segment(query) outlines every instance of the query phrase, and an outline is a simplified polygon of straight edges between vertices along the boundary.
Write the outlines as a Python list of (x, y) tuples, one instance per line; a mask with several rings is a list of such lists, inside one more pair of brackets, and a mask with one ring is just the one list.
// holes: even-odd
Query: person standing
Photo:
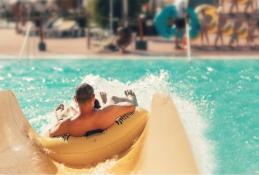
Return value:
[(229, 12), (231, 13), (229, 14), (233, 14), (234, 7), (236, 9), (236, 13), (240, 12), (239, 11), (239, 5), (238, 0), (231, 0), (231, 4)]
[(225, 6), (224, 7), (225, 3), (225, 0), (219, 0), (219, 7), (221, 7), (223, 12), (225, 12), (225, 8), (224, 10)]
[(245, 4), (245, 8), (244, 13), (247, 14), (248, 14), (249, 7), (251, 9), (251, 13), (255, 11), (254, 4), (254, 0), (247, 0)]
[(204, 38), (206, 41), (206, 45), (209, 45), (209, 40), (208, 33), (210, 25), (210, 19), (211, 21), (210, 15), (209, 17), (206, 13), (206, 10), (204, 10), (206, 9), (202, 10), (200, 15), (199, 17), (201, 25), (201, 32), (200, 30), (201, 42), (204, 47)]
[(234, 49), (234, 46), (233, 46), (236, 42), (236, 47), (240, 46), (239, 45), (239, 39), (238, 32), (240, 31), (240, 27), (242, 24), (241, 19), (237, 18), (236, 17), (233, 21), (233, 30), (229, 43), (229, 47), (232, 49)]
[(175, 20), (176, 30), (175, 49), (182, 49), (182, 46), (181, 48), (180, 43), (182, 43), (183, 34), (185, 33), (186, 20), (187, 14), (188, 0), (175, 0), (174, 4), (176, 8), (177, 14), (177, 16)]
[(255, 48), (255, 44), (256, 32), (256, 25), (257, 25), (255, 20), (251, 17), (249, 18), (248, 19), (248, 23), (247, 21), (248, 27), (248, 34), (246, 39), (248, 47), (253, 48)]
[(19, 1), (17, 1), (14, 6), (13, 8), (13, 12), (15, 19), (15, 27), (16, 33), (21, 33), (20, 24), (20, 23), (22, 20), (22, 3)]
[(220, 6), (218, 9), (218, 22), (216, 34), (215, 42), (214, 44), (216, 48), (218, 47), (217, 44), (218, 44), (218, 40), (220, 40), (221, 44), (222, 47), (224, 44), (223, 34), (224, 32), (227, 21), (227, 19), (226, 15), (222, 12), (222, 8)]

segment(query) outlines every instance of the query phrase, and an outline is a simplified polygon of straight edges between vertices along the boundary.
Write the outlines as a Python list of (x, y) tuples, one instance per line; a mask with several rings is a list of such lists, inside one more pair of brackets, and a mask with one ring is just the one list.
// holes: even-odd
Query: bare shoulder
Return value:
[(114, 105), (110, 105), (97, 112), (96, 111), (95, 118), (95, 123), (96, 127), (100, 128), (101, 129), (105, 129), (111, 126), (116, 120), (116, 119), (125, 114), (130, 113), (135, 111), (135, 106), (133, 105), (124, 106)]
[(126, 114), (127, 113), (134, 112), (135, 110), (135, 106), (127, 103), (126, 104), (124, 103), (125, 104), (110, 105), (97, 112), (97, 115), (102, 115), (100, 116), (104, 115), (106, 116), (113, 115), (113, 116)]
[(71, 123), (70, 119), (65, 119), (61, 121), (56, 124), (55, 127), (50, 130), (49, 135), (51, 137), (61, 136), (67, 133), (69, 133), (70, 123)]
[(71, 121), (69, 118), (68, 118), (61, 120), (56, 123), (55, 126), (57, 128), (65, 127), (69, 125), (70, 125)]

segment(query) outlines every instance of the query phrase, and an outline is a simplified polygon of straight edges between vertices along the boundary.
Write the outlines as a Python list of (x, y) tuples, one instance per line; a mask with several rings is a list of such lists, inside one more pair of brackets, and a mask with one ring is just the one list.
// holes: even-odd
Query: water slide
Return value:
[(28, 122), (25, 118), (13, 93), (9, 91), (0, 91), (0, 134), (1, 138), (0, 147), (0, 174), (51, 174), (56, 172), (57, 170), (56, 166), (52, 162), (44, 153), (35, 139), (36, 135)]
[(118, 161), (115, 165), (111, 170), (111, 172), (115, 172), (118, 174), (126, 174), (134, 171), (141, 174), (198, 174), (198, 170), (192, 152), (188, 139), (182, 124), (176, 108), (170, 97), (165, 95), (159, 94), (155, 94), (152, 101), (152, 105), (151, 114), (148, 125), (140, 138), (125, 157)]
[[(170, 97), (161, 94), (157, 94), (153, 97), (151, 114), (148, 125), (140, 137), (127, 153), (120, 157), (113, 166), (108, 168), (107, 172), (118, 174), (136, 173), (147, 174), (198, 174), (197, 166), (186, 134), (175, 106)], [(47, 157), (37, 140), (38, 135), (34, 131), (24, 116), (13, 93), (9, 91), (0, 91), (0, 133), (1, 137), (0, 148), (0, 174), (16, 174), (20, 173), (27, 174), (52, 174), (75, 173), (85, 173), (90, 171), (86, 169), (75, 169), (67, 168), (53, 161)]]

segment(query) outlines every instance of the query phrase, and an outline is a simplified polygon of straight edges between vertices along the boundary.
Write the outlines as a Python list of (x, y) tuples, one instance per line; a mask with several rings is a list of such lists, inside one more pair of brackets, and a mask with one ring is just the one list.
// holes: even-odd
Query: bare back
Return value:
[(135, 111), (135, 106), (131, 104), (130, 104), (122, 106), (120, 105), (111, 105), (106, 107), (101, 110), (97, 111), (92, 111), (87, 113), (83, 115), (80, 115), (74, 118), (67, 119), (58, 123), (57, 124), (50, 132), (49, 136), (52, 137), (62, 136), (63, 135), (68, 134), (72, 136), (78, 137), (83, 136), (89, 131), (95, 130), (98, 129), (106, 129), (112, 125), (116, 120), (119, 117), (125, 114), (130, 113)]

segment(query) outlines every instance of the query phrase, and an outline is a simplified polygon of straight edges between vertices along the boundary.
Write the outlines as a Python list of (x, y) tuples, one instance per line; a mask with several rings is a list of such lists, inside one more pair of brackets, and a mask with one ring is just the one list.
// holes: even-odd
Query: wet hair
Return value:
[(76, 96), (75, 97), (78, 103), (81, 104), (86, 102), (91, 99), (94, 95), (94, 90), (92, 86), (86, 83), (83, 83), (85, 84), (81, 84), (78, 88), (77, 86), (76, 92)]

